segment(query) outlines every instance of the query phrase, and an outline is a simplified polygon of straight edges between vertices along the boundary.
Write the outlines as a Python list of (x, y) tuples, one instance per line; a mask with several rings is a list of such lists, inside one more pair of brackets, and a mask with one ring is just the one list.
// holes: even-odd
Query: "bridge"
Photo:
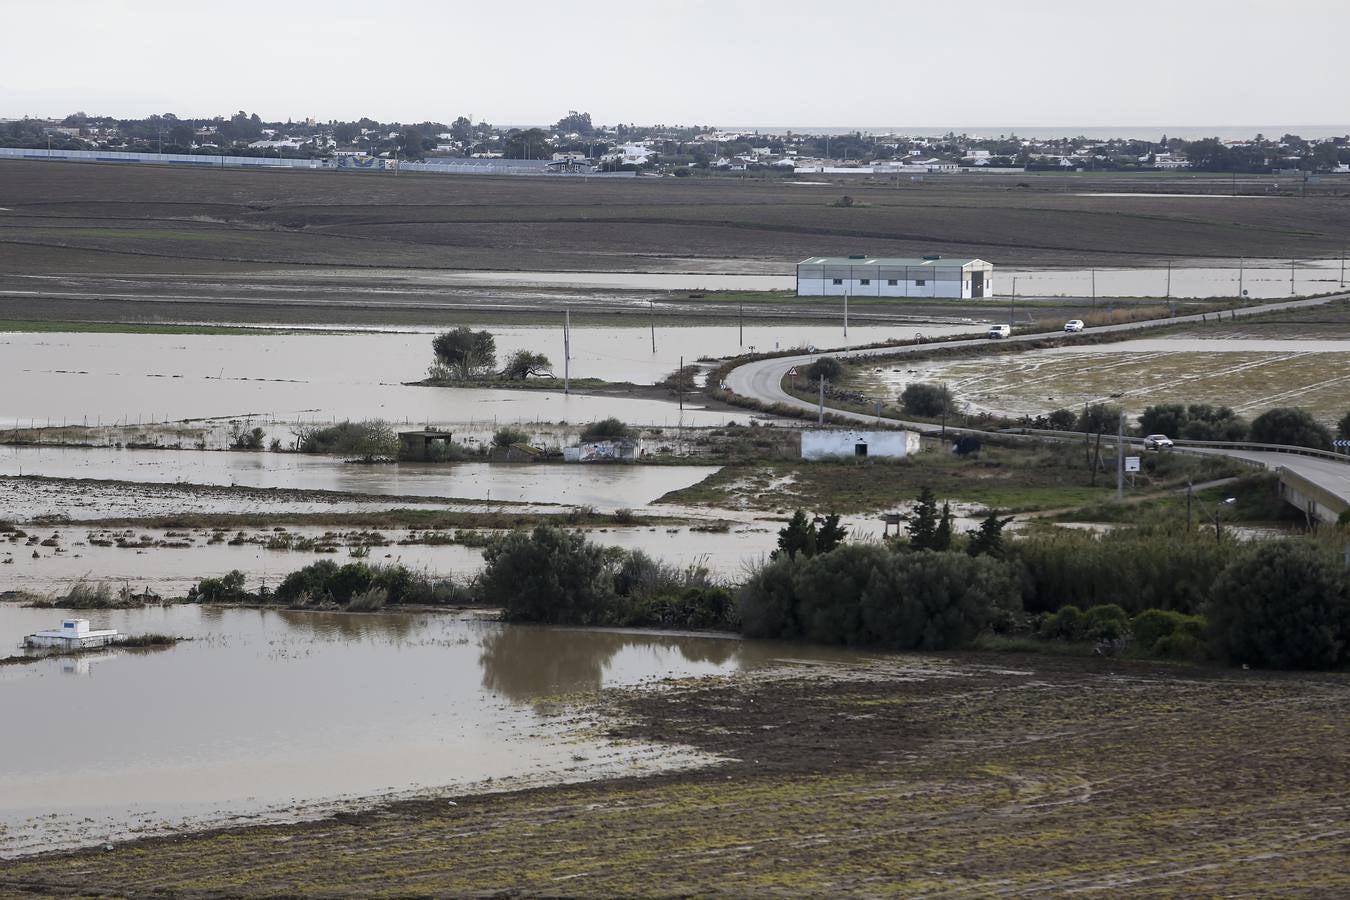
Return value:
[[(1350, 457), (1309, 448), (1243, 443), (1177, 441), (1177, 447), (1188, 452), (1218, 455), (1258, 465), (1279, 475), (1281, 496), (1310, 517), (1325, 522), (1335, 522), (1350, 506)], [(791, 395), (783, 389), (782, 382), (792, 368), (811, 364), (822, 352), (753, 360), (731, 370), (724, 379), (727, 389), (737, 395), (771, 405), (777, 404), (808, 412), (817, 412), (818, 405)], [(1096, 327), (1091, 333), (1118, 333), (1123, 336), (1168, 325), (1211, 322), (1217, 317), (1233, 319), (1325, 304), (1335, 300), (1350, 299), (1349, 293), (1317, 298), (1279, 302), (1215, 313), (1189, 315)], [(952, 348), (988, 346), (990, 338), (974, 338), (930, 343), (918, 343), (852, 350), (824, 351), (824, 355), (848, 359), (876, 356), (898, 356), (929, 351), (935, 347)], [(1059, 331), (1017, 335), (999, 340), (1000, 345), (1012, 348), (1036, 342), (1070, 339), (1072, 335)], [(883, 424), (911, 429), (930, 436), (939, 432), (941, 425), (886, 418)], [(832, 416), (863, 424), (878, 425), (878, 417), (830, 407), (827, 402), (825, 408)], [(1065, 433), (1037, 432), (1048, 438), (1065, 437)], [(947, 427), (944, 431), (959, 433), (976, 430)], [(1138, 443), (1138, 439), (1127, 438), (1127, 442)]]

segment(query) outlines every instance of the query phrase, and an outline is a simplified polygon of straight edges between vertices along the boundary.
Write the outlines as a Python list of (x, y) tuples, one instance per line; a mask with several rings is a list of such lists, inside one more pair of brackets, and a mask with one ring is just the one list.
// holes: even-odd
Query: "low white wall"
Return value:
[[(881, 457), (894, 458), (903, 457), (920, 449), (920, 434), (910, 431), (857, 431), (837, 429), (815, 429), (801, 432), (801, 457), (808, 460), (832, 457)], [(859, 445), (866, 446), (866, 454), (858, 454)]]

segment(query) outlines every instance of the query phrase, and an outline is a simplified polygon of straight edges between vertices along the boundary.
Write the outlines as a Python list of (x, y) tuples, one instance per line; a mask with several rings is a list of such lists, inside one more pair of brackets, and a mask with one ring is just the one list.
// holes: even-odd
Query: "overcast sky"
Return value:
[(1158, 3), (1102, 3), (1089, 0), (873, 0), (849, 5), (821, 0), (638, 2), (349, 0), (196, 3), (189, 0), (0, 0), (6, 40), (0, 79), (0, 117), (61, 116), (74, 111), (136, 117), (157, 113), (205, 117), (245, 109), (267, 120), (371, 117), (384, 121), (451, 120), (460, 114), (500, 124), (551, 124), (572, 108), (588, 112), (600, 123), (835, 126), (1332, 124), (1349, 120), (1350, 0), (1168, 0)]

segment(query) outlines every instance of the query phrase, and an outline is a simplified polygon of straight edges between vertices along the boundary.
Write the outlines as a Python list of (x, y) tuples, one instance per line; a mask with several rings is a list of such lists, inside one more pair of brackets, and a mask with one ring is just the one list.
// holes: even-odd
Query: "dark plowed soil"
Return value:
[(594, 702), (620, 721), (611, 736), (688, 743), (729, 759), (701, 771), (487, 795), (408, 802), (310, 824), (231, 830), (0, 864), (0, 889), (13, 892), (170, 894), (192, 896), (291, 894), (808, 895), (1043, 895), (1082, 890), (1120, 894), (1330, 896), (1350, 892), (1345, 806), (1350, 800), (1350, 685), (1343, 676), (1273, 676), (1091, 660), (980, 657), (889, 657), (863, 668), (813, 667), (603, 695)]

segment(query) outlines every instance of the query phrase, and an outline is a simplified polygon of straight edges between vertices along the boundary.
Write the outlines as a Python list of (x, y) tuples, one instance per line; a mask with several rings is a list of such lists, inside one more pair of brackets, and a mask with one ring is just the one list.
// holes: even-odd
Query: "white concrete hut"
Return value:
[(912, 431), (861, 431), (837, 429), (814, 429), (801, 432), (801, 458), (809, 460), (837, 457), (870, 457), (899, 458), (920, 451), (920, 434)]

